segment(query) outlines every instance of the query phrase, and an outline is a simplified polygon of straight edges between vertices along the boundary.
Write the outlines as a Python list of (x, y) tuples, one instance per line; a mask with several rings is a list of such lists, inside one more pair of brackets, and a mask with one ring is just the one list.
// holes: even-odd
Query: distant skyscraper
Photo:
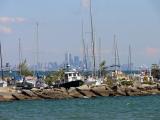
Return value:
[(68, 57), (68, 53), (65, 53), (65, 63), (66, 65), (69, 64)]
[(69, 64), (72, 65), (73, 65), (73, 59), (71, 53), (69, 53)]
[(75, 67), (79, 67), (80, 63), (80, 60), (78, 56), (74, 56), (74, 65)]

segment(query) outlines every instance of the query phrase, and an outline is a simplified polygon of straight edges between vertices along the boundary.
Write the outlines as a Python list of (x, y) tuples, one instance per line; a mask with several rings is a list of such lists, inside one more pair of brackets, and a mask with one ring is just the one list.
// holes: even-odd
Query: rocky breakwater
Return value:
[(14, 97), (11, 95), (17, 91), (13, 89), (8, 87), (0, 87), (0, 101), (9, 101), (14, 100)]
[(105, 84), (102, 85), (96, 86), (94, 85), (90, 86), (84, 85), (80, 87), (72, 88), (71, 88), (67, 90), (64, 88), (43, 89), (38, 89), (24, 90), (15, 90), (11, 88), (0, 88), (0, 101), (4, 101), (19, 100), (24, 100), (43, 99), (61, 99), (80, 98), (90, 98), (100, 96), (140, 96), (145, 95), (160, 94), (160, 84), (150, 85), (143, 84), (139, 86), (118, 86), (120, 85), (109, 86)]

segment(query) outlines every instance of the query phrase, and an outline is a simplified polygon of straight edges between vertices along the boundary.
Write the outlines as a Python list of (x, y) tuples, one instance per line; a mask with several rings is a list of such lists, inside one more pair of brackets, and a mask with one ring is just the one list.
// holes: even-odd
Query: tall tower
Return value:
[(68, 53), (65, 53), (65, 65), (68, 65), (69, 64), (68, 59)]

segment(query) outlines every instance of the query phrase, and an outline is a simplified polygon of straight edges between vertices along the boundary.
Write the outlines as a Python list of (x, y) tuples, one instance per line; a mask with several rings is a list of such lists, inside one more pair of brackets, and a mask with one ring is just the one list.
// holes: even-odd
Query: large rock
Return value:
[(135, 87), (126, 87), (125, 90), (127, 96), (139, 96), (143, 94), (141, 91), (142, 90), (140, 90)]
[(107, 87), (106, 89), (108, 89), (109, 95), (110, 96), (125, 96), (126, 95), (125, 92), (125, 86), (115, 85), (111, 87)]
[(76, 88), (83, 90), (90, 90), (90, 87), (92, 86), (87, 85), (83, 85), (79, 87)]
[(123, 86), (119, 86), (121, 87), (117, 87), (117, 91), (116, 91), (118, 96), (126, 96), (126, 94), (125, 87)]
[(74, 98), (84, 98), (84, 95), (82, 94), (78, 91), (77, 92), (77, 88), (73, 87), (71, 87), (68, 91), (69, 96), (70, 96)]
[(21, 93), (30, 97), (39, 97), (31, 91), (29, 90), (22, 90)]
[(13, 98), (12, 93), (16, 92), (11, 88), (7, 87), (0, 87), (0, 101), (10, 101), (14, 100), (14, 96)]
[(13, 94), (7, 94), (9, 95), (5, 95), (2, 97), (6, 100), (4, 101), (10, 101), (15, 100), (13, 96), (11, 95)]
[(110, 89), (104, 85), (99, 85), (101, 86), (96, 86), (91, 88), (91, 90), (95, 95), (100, 96), (109, 96), (111, 89)]
[(41, 91), (34, 91), (34, 95), (35, 93), (38, 97), (46, 99), (59, 99), (70, 98), (70, 97), (67, 92), (68, 91), (65, 91), (61, 89), (45, 89)]
[(15, 100), (22, 100), (31, 99), (31, 97), (21, 94), (17, 93), (13, 93), (12, 95)]
[(10, 94), (6, 95), (0, 95), (0, 101), (10, 101), (15, 100), (13, 96)]
[(87, 98), (96, 97), (96, 93), (95, 95), (94, 92), (92, 92), (89, 88), (88, 90), (82, 89), (77, 89), (79, 88), (75, 89), (81, 94), (85, 97), (83, 98)]

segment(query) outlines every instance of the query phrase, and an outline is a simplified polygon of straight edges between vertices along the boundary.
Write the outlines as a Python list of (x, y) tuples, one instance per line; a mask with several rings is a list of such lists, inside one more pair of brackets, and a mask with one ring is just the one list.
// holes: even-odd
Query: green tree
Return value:
[(159, 65), (155, 64), (152, 64), (151, 73), (151, 75), (155, 78), (160, 79), (160, 69)]
[(99, 72), (101, 76), (104, 76), (106, 73), (106, 61), (105, 60), (103, 61), (99, 64)]
[(63, 80), (64, 78), (64, 76), (65, 74), (63, 69), (57, 71), (53, 73), (51, 73), (51, 74), (47, 76), (45, 80), (46, 84), (51, 85), (52, 85), (52, 83), (56, 81)]
[(26, 59), (23, 61), (21, 61), (23, 62), (19, 64), (19, 66), (20, 74), (24, 76), (32, 76), (33, 74), (33, 72), (29, 70)]

